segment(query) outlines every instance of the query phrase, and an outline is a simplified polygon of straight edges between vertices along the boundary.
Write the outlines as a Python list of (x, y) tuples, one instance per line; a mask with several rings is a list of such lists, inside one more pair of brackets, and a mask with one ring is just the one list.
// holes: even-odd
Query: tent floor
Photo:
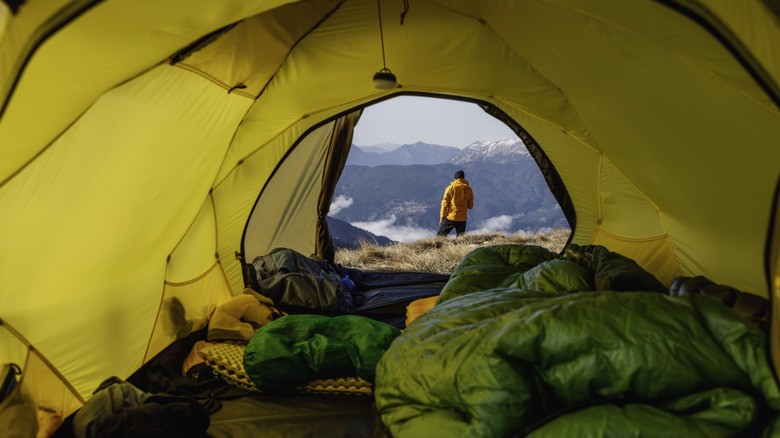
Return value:
[(248, 396), (222, 402), (222, 408), (210, 416), (211, 422), (207, 432), (209, 438), (276, 437), (385, 437), (382, 426), (378, 423), (373, 405), (373, 396), (321, 395), (275, 395), (253, 394)]

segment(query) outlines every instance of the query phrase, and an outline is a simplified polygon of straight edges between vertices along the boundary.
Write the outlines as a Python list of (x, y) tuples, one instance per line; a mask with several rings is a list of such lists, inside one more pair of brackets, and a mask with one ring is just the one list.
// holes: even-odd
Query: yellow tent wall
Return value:
[[(574, 243), (599, 243), (638, 260), (667, 282), (677, 275), (700, 275), (765, 297), (770, 295), (763, 259), (780, 162), (780, 92), (780, 25), (762, 1), (574, 1), (412, 1), (401, 26), (402, 2), (381, 1), (387, 65), (397, 76), (401, 87), (386, 92), (373, 89), (370, 77), (383, 66), (375, 1), (244, 1), (107, 0), (102, 2), (29, 0), (14, 14), (4, 9), (0, 18), (0, 318), (0, 361), (28, 362), (30, 347), (77, 401), (87, 398), (100, 381), (112, 375), (127, 376), (171, 339), (160, 326), (165, 299), (178, 296), (192, 318), (244, 286), (238, 254), (248, 219), (263, 187), (280, 187), (274, 197), (310, 207), (316, 184), (298, 193), (291, 181), (306, 180), (299, 173), (268, 181), (284, 158), (320, 163), (316, 139), (298, 141), (333, 118), (400, 92), (485, 101), (506, 115), (533, 137), (554, 165), (577, 214)], [(282, 234), (268, 242), (288, 242), (303, 254), (314, 251), (314, 236), (288, 232), (279, 211), (267, 226)], [(66, 414), (79, 404), (32, 389), (38, 402), (55, 404)], [(269, 211), (283, 206), (271, 200), (257, 207)], [(25, 376), (28, 382), (46, 382), (35, 374)]]

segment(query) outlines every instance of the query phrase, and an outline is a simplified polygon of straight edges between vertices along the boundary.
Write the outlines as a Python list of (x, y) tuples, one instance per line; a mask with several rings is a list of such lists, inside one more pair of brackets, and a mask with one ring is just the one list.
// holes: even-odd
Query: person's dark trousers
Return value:
[(456, 237), (461, 235), (465, 233), (466, 225), (466, 221), (452, 221), (445, 218), (441, 223), (438, 231), (436, 236), (442, 236), (446, 237), (450, 232), (454, 228), (456, 232)]

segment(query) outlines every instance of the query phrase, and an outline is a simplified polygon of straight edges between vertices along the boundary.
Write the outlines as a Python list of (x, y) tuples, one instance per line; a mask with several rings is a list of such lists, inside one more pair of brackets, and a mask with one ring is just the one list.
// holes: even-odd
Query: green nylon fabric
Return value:
[[(591, 436), (620, 436), (607, 431), (613, 422), (638, 427), (645, 437), (662, 424), (665, 436), (738, 436), (748, 428), (762, 426), (767, 416), (760, 417), (758, 406), (780, 409), (780, 394), (765, 357), (763, 334), (722, 304), (701, 295), (673, 297), (653, 292), (610, 292), (552, 293), (505, 288), (470, 293), (438, 304), (408, 327), (383, 356), (377, 367), (375, 399), (383, 420), (395, 438), (453, 436), (504, 437), (533, 428), (540, 419), (595, 401), (604, 405), (591, 415), (580, 409), (553, 420), (535, 432), (535, 437), (580, 436), (560, 433), (573, 426), (565, 419), (577, 414), (577, 427)], [(707, 390), (735, 389), (722, 401), (693, 402), (684, 399)]]
[(753, 398), (739, 390), (720, 388), (685, 397), (659, 407), (646, 404), (631, 404), (624, 406), (609, 404), (590, 407), (560, 417), (540, 427), (529, 434), (528, 438), (596, 436), (606, 438), (622, 438), (632, 436), (651, 437), (661, 437), (677, 436), (689, 438), (714, 438), (742, 436), (757, 419), (759, 408)]
[(591, 273), (584, 267), (570, 261), (562, 259), (545, 261), (526, 271), (511, 275), (499, 284), (499, 287), (503, 287), (550, 292), (569, 292), (593, 290), (594, 286)]
[(373, 382), (377, 362), (389, 345), (401, 332), (395, 327), (364, 317), (353, 315), (330, 317), (319, 315), (288, 315), (258, 329), (245, 350), (243, 363), (247, 374), (259, 389), (267, 391), (294, 387), (316, 379), (347, 377), (359, 377)]
[(669, 291), (659, 280), (639, 266), (634, 260), (609, 250), (602, 245), (583, 245), (577, 247), (581, 254), (589, 254), (593, 260), (594, 268), (594, 281), (596, 290), (633, 291), (637, 290), (663, 292)]
[[(555, 259), (559, 256), (543, 247), (532, 245), (497, 245), (478, 248), (468, 253), (461, 261), (452, 274), (448, 282), (442, 290), (437, 303), (441, 303), (455, 297), (463, 295), (471, 292), (500, 287), (507, 278), (526, 272), (543, 262)], [(484, 275), (487, 271), (491, 275)]]
[(572, 246), (575, 250), (573, 260), (536, 245), (498, 245), (475, 249), (466, 255), (453, 272), (448, 282), (442, 290), (438, 303), (476, 291), (507, 287), (550, 292), (568, 292), (598, 290), (667, 292), (666, 288), (650, 273), (645, 270), (633, 260), (598, 245)]

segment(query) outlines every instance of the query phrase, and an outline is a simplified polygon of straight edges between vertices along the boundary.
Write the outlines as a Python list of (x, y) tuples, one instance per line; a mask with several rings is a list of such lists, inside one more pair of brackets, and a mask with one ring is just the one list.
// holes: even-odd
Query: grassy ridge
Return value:
[(538, 245), (557, 253), (562, 251), (569, 237), (570, 229), (558, 229), (550, 233), (530, 235), (519, 234), (507, 235), (499, 233), (483, 234), (468, 234), (458, 238), (431, 238), (409, 243), (400, 243), (385, 247), (362, 241), (358, 249), (340, 249), (336, 251), (335, 262), (344, 266), (369, 271), (451, 273), (465, 255), (477, 247), (508, 244)]

